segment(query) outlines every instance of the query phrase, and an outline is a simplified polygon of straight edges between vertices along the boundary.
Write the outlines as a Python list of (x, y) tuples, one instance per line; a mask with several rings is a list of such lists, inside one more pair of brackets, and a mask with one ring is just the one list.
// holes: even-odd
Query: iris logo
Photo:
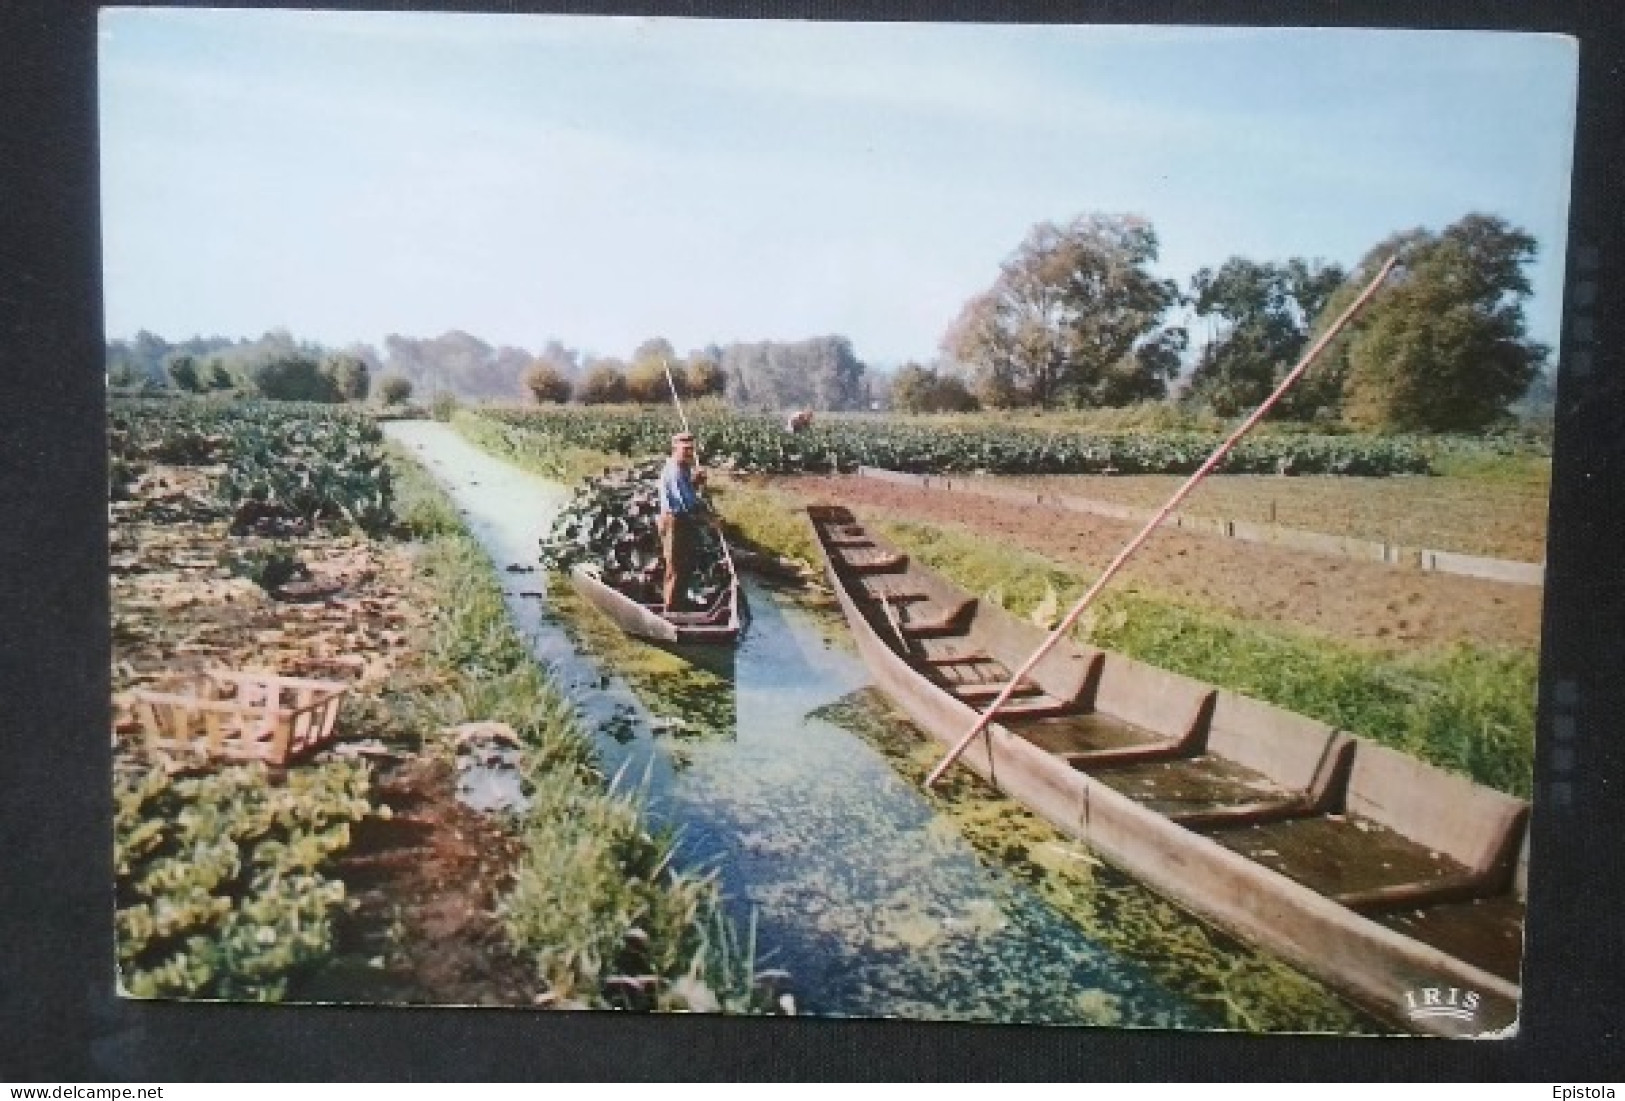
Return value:
[(1430, 987), (1417, 988), (1406, 992), (1407, 1014), (1413, 1020), (1444, 1018), (1470, 1022), (1474, 1020), (1480, 1003), (1480, 996), (1476, 991), (1452, 987)]

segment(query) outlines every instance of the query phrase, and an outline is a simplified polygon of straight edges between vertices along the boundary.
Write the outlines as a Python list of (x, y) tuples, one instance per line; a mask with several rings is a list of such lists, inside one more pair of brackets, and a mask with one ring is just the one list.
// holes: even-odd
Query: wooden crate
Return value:
[(215, 671), (161, 683), (154, 688), (133, 692), (134, 709), (144, 729), (148, 751), (198, 755), (230, 761), (261, 761), (278, 766), (329, 742), (334, 736), (340, 703), (348, 688), (344, 683), (255, 672)]

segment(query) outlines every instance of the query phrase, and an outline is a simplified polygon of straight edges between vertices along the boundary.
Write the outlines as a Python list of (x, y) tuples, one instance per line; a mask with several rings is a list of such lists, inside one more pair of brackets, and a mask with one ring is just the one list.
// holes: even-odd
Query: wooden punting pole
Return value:
[(1398, 260), (1398, 253), (1391, 256), (1361, 294), (1317, 341), (1284, 378), (1271, 395), (1227, 438), (1118, 554), (1089, 589), (1020, 669), (1012, 676), (1001, 692), (961, 739), (925, 779), (924, 786), (930, 789), (963, 753), (977, 735), (983, 732), (1036, 665), (1071, 628), (1113, 577), (1165, 519), (1226, 456), (1236, 443), (1254, 427), (1307, 370), (1325, 348), (1377, 291)]

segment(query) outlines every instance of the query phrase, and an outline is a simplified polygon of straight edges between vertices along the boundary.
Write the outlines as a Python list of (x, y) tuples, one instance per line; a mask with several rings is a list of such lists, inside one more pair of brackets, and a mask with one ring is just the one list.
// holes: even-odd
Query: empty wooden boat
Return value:
[(580, 595), (628, 634), (651, 641), (669, 644), (695, 644), (732, 645), (737, 642), (741, 629), (741, 599), (737, 575), (731, 573), (709, 608), (690, 611), (668, 611), (662, 604), (641, 602), (632, 595), (607, 583), (598, 570), (589, 565), (579, 564), (571, 569), (572, 584)]
[[(1063, 640), (1040, 662), (960, 760), (1013, 798), (1183, 907), (1321, 979), (1380, 1018), (1416, 1031), (1447, 1035), (1487, 1035), (1506, 1031), (1517, 1019), (1527, 857), (1528, 804), (1303, 716), (1111, 653)], [(866, 531), (845, 508), (814, 506), (808, 514), (835, 591), (876, 684), (927, 733), (945, 746), (956, 744), (1045, 638), (1046, 632), (962, 591)]]

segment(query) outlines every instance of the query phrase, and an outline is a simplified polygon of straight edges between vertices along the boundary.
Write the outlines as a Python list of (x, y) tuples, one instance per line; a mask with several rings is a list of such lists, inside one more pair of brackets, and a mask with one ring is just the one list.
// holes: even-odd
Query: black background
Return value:
[(1620, 554), (1625, 428), (1621, 357), (1622, 165), (1625, 161), (1625, 17), (1616, 3), (1320, 2), (819, 3), (525, 4), (331, 4), (335, 7), (811, 18), (1429, 27), (1551, 31), (1581, 39), (1580, 106), (1550, 530), (1524, 1015), (1520, 1036), (1510, 1041), (1371, 1040), (859, 1021), (772, 1020), (450, 1009), (304, 1008), (122, 1002), (113, 993), (108, 717), (109, 661), (95, 72), (95, 6), (76, 0), (12, 0), (0, 5), (0, 1081), (756, 1079), (1522, 1080), (1584, 1083), (1625, 1077), (1625, 926), (1620, 892), (1625, 849), (1621, 716), (1625, 716), (1625, 555)]

